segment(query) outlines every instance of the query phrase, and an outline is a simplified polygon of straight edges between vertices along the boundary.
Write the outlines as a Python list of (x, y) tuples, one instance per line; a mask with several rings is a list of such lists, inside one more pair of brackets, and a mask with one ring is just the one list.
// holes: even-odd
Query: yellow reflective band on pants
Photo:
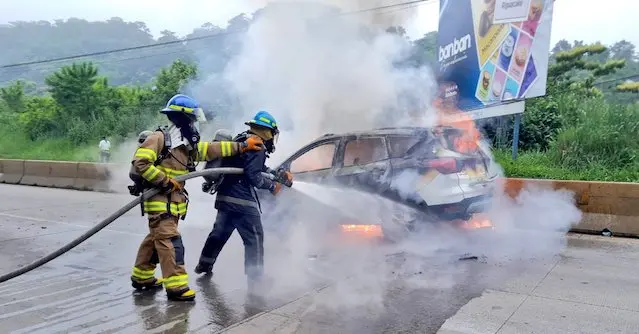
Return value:
[(172, 276), (165, 278), (163, 282), (165, 288), (168, 289), (176, 289), (181, 287), (188, 286), (188, 276), (189, 275), (185, 274), (184, 275), (180, 275)]
[(156, 168), (156, 167), (151, 165), (142, 173), (142, 177), (148, 181), (152, 181), (160, 172), (160, 169)]
[(178, 176), (184, 175), (188, 173), (188, 170), (177, 170), (161, 166), (156, 167), (161, 171), (165, 173), (167, 177), (171, 178), (175, 178)]
[[(163, 213), (167, 211), (167, 203), (159, 201), (144, 201), (144, 209), (145, 213)], [(188, 203), (170, 203), (170, 213), (173, 215), (186, 215)]]
[(155, 162), (157, 160), (157, 156), (156, 152), (150, 149), (146, 148), (138, 148), (135, 153), (135, 157), (140, 158), (145, 158), (151, 162)]
[(143, 281), (144, 280), (148, 280), (154, 278), (155, 270), (143, 270), (136, 267), (133, 267), (132, 273), (132, 277), (137, 280)]

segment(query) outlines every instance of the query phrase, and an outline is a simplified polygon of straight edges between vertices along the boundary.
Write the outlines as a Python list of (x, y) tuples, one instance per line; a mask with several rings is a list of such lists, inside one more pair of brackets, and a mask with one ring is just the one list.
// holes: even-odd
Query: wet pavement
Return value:
[[(181, 225), (191, 286), (197, 291), (196, 301), (192, 303), (167, 302), (164, 292), (134, 293), (130, 285), (129, 275), (139, 243), (147, 232), (146, 221), (135, 208), (104, 230), (66, 254), (31, 272), (0, 285), (0, 327), (4, 333), (155, 333), (216, 332), (246, 319), (262, 319), (266, 316), (277, 316), (279, 310), (297, 319), (292, 333), (433, 333), (464, 305), (488, 288), (498, 286), (514, 277), (541, 274), (558, 259), (553, 255), (520, 261), (516, 258), (498, 260), (459, 261), (456, 254), (443, 252), (423, 245), (443, 238), (434, 236), (401, 247), (368, 242), (336, 246), (334, 239), (318, 253), (313, 238), (303, 231), (293, 231), (285, 241), (265, 231), (266, 272), (276, 280), (272, 289), (262, 297), (248, 297), (243, 269), (243, 249), (240, 238), (235, 233), (221, 254), (212, 278), (198, 278), (192, 271), (214, 219), (213, 198), (203, 194), (193, 194), (187, 219)], [(0, 185), (0, 269), (4, 273), (31, 262), (67, 243), (132, 199), (128, 194), (111, 194), (20, 186)], [(244, 333), (263, 333), (271, 330), (242, 327)], [(271, 332), (286, 332), (278, 327)]]

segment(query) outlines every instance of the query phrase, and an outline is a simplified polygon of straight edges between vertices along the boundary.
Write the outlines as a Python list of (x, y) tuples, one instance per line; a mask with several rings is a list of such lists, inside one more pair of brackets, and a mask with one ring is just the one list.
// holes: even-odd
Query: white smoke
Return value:
[[(428, 68), (398, 70), (393, 64), (407, 55), (410, 44), (402, 37), (384, 32), (384, 16), (373, 16), (366, 26), (360, 14), (335, 16), (334, 8), (326, 5), (339, 4), (344, 12), (376, 6), (376, 1), (337, 1), (309, 2), (300, 1), (283, 3), (277, 2), (266, 7), (255, 19), (244, 37), (241, 53), (231, 61), (225, 73), (225, 80), (231, 83), (241, 102), (243, 114), (238, 116), (237, 120), (249, 119), (259, 109), (269, 110), (278, 120), (283, 131), (275, 159), (279, 159), (308, 142), (327, 132), (339, 132), (371, 129), (379, 125), (395, 125), (409, 122), (393, 109), (398, 106), (398, 99), (402, 96), (422, 101), (422, 106), (426, 106), (428, 98), (434, 84), (433, 77)], [(397, 15), (387, 17), (387, 23), (399, 24)], [(424, 116), (429, 111), (422, 109)]]
[[(343, 11), (354, 11), (397, 2), (368, 0), (352, 1), (302, 1), (271, 4), (257, 16), (242, 39), (241, 53), (231, 60), (223, 76), (206, 79), (198, 90), (205, 91), (207, 83), (226, 83), (237, 94), (241, 111), (227, 120), (235, 132), (244, 130), (243, 122), (259, 110), (270, 111), (279, 122), (282, 133), (272, 165), (324, 133), (369, 130), (378, 126), (417, 125), (433, 125), (434, 114), (427, 106), (436, 82), (429, 68), (397, 68), (396, 63), (406, 56), (410, 44), (400, 36), (383, 32), (389, 25), (400, 25), (415, 16), (410, 10), (396, 11), (387, 15), (372, 14), (335, 16), (331, 4)], [(294, 288), (314, 286), (315, 281), (338, 281), (335, 291), (321, 303), (334, 308), (382, 308), (389, 284), (397, 280), (421, 288), (448, 288), (465, 279), (455, 256), (465, 252), (484, 254), (498, 261), (528, 259), (557, 254), (565, 242), (564, 232), (581, 216), (567, 193), (528, 188), (514, 201), (499, 191), (489, 215), (496, 227), (494, 233), (470, 236), (445, 226), (425, 224), (419, 233), (398, 244), (382, 246), (342, 243), (325, 230), (350, 213), (368, 222), (375, 219), (395, 223), (399, 226), (420, 216), (412, 210), (373, 195), (345, 195), (340, 191), (297, 182), (294, 189), (279, 196), (274, 219), (265, 221), (266, 267), (277, 283), (271, 293), (283, 293)], [(394, 183), (404, 195), (414, 191), (415, 180), (408, 175)], [(414, 102), (408, 109), (402, 105), (405, 100)], [(313, 255), (320, 255), (321, 261), (308, 260)], [(341, 280), (346, 277), (357, 277), (352, 280)]]

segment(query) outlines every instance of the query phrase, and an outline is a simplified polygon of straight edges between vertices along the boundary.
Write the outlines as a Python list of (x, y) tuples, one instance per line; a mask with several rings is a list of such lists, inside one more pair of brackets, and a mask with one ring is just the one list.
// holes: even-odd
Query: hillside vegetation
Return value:
[[(101, 136), (107, 135), (115, 144), (161, 122), (158, 111), (170, 96), (181, 91), (188, 84), (201, 79), (200, 74), (221, 74), (229, 62), (240, 50), (242, 33), (252, 22), (244, 15), (237, 15), (225, 29), (208, 23), (181, 38), (166, 30), (155, 40), (143, 22), (126, 22), (116, 17), (104, 22), (90, 22), (79, 19), (51, 22), (16, 22), (0, 27), (0, 42), (11, 46), (0, 53), (0, 65), (30, 62), (87, 53), (159, 43), (164, 43), (159, 46), (74, 60), (15, 66), (0, 69), (0, 158), (12, 158), (95, 161), (97, 157), (97, 144)], [(547, 96), (527, 100), (521, 126), (519, 159), (512, 161), (509, 150), (512, 140), (512, 117), (479, 122), (486, 136), (492, 141), (496, 156), (509, 176), (639, 182), (639, 84), (639, 59), (633, 43), (621, 41), (609, 46), (561, 40), (551, 52)], [(237, 99), (222, 86), (199, 98), (211, 117), (224, 117), (240, 111)], [(436, 31), (409, 42), (413, 51), (397, 66), (419, 66), (436, 63)], [(389, 27), (388, 33), (404, 34), (402, 27)], [(217, 35), (183, 43), (172, 43), (185, 38), (193, 38)], [(72, 31), (76, 37), (68, 38)]]

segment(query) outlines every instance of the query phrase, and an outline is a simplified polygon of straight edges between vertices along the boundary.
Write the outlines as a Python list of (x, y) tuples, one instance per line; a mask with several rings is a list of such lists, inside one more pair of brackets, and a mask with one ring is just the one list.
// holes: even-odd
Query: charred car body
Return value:
[(324, 135), (297, 151), (276, 168), (291, 171), (295, 180), (328, 185), (334, 184), (373, 193), (409, 207), (420, 213), (420, 217), (411, 222), (428, 221), (434, 222), (468, 220), (475, 214), (483, 212), (489, 205), (494, 183), (498, 175), (497, 167), (491, 159), (487, 148), (480, 144), (474, 151), (456, 149), (456, 140), (463, 135), (463, 130), (448, 126), (434, 128), (416, 127), (402, 127), (384, 128), (363, 132)]

